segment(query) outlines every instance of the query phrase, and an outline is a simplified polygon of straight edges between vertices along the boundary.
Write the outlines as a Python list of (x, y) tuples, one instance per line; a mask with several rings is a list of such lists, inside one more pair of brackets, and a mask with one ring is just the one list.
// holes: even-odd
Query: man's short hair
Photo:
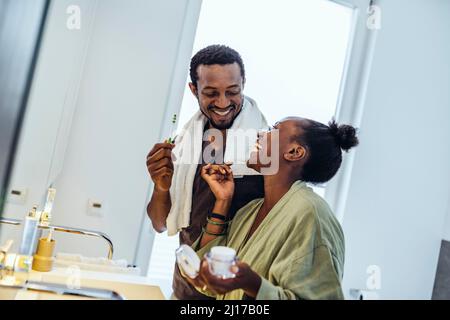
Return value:
[(243, 62), (241, 57), (239, 53), (233, 49), (227, 46), (223, 45), (210, 45), (196, 53), (191, 60), (190, 67), (190, 75), (191, 81), (197, 88), (198, 75), (197, 70), (200, 65), (216, 65), (214, 64), (223, 65), (236, 63), (239, 65), (244, 83), (245, 81), (245, 70)]

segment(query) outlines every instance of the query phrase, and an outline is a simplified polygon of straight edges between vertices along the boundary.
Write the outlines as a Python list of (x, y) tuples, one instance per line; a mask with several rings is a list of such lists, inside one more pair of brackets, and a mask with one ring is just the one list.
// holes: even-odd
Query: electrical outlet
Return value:
[(91, 216), (104, 217), (104, 210), (105, 210), (103, 202), (101, 201), (90, 199), (89, 198), (88, 203), (87, 214)]
[(15, 204), (24, 205), (26, 202), (28, 191), (28, 189), (26, 188), (11, 188), (8, 193), (7, 198), (7, 202), (10, 203)]

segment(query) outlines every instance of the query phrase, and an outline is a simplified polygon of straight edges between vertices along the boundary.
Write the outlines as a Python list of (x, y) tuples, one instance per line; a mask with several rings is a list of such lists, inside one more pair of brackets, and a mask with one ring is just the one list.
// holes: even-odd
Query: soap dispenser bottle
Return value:
[(36, 238), (38, 232), (39, 220), (37, 216), (36, 205), (33, 208), (24, 219), (22, 235), (22, 239), (19, 250), (19, 254), (27, 256), (32, 256)]

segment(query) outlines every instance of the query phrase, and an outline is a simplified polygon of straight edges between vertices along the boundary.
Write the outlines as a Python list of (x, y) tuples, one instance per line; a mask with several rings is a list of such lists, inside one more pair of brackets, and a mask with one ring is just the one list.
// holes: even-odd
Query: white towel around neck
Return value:
[[(204, 129), (207, 119), (199, 110), (185, 125), (176, 139), (173, 151), (175, 156), (174, 167), (174, 171), (170, 193), (172, 206), (166, 221), (169, 236), (175, 235), (184, 228), (189, 227), (192, 201), (193, 184), (197, 167), (201, 160)], [(257, 137), (257, 131), (268, 127), (266, 119), (257, 106), (256, 102), (252, 99), (245, 96), (242, 110), (235, 120), (230, 130), (227, 130), (227, 137), (224, 161), (233, 163), (232, 168), (234, 176), (253, 175), (258, 175), (259, 173), (247, 167), (246, 162)]]

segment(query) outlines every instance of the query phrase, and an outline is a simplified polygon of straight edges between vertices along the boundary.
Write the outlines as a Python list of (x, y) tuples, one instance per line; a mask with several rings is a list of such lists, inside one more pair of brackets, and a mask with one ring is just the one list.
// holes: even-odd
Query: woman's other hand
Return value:
[(234, 193), (234, 181), (232, 171), (229, 165), (225, 164), (221, 165), (215, 164), (208, 164), (202, 167), (201, 174), (202, 178), (207, 182), (210, 188), (217, 200), (222, 201), (231, 201)]

